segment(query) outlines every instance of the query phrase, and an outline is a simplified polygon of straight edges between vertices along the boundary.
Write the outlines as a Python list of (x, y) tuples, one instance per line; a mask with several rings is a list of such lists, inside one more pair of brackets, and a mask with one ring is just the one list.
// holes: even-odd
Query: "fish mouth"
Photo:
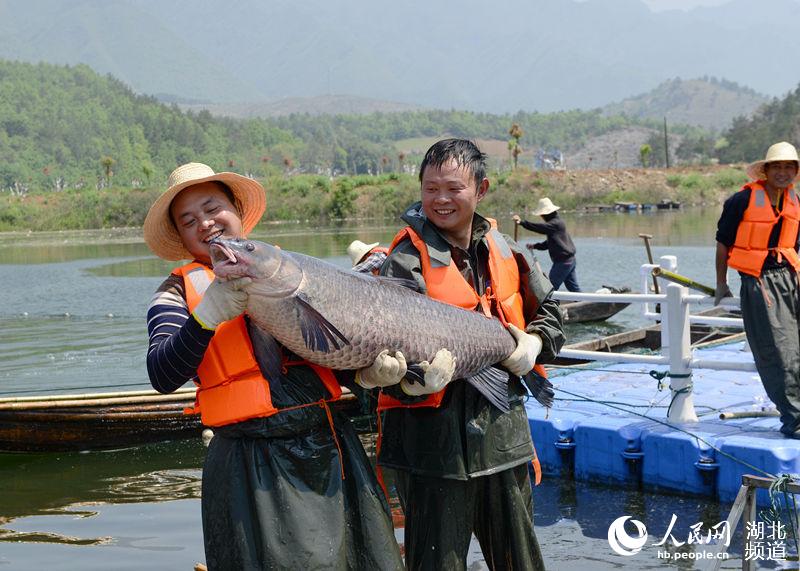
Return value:
[(212, 263), (214, 266), (228, 264), (232, 265), (237, 263), (237, 259), (232, 249), (229, 247), (216, 237), (209, 242), (209, 250)]

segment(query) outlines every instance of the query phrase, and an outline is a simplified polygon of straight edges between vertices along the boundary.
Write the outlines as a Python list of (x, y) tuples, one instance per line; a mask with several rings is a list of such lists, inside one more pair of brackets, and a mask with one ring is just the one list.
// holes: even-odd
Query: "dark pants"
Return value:
[(581, 291), (577, 281), (576, 266), (576, 261), (574, 258), (570, 261), (566, 262), (553, 262), (552, 266), (549, 273), (549, 279), (553, 286), (553, 290), (558, 290), (563, 283), (569, 292), (579, 292)]
[(781, 414), (782, 433), (790, 435), (800, 428), (800, 335), (798, 329), (798, 312), (800, 308), (797, 279), (793, 271), (787, 268), (781, 268), (762, 272), (761, 281), (751, 276), (743, 275), (740, 293), (742, 313), (746, 335), (753, 354), (756, 367), (767, 394)]
[(494, 474), (475, 478), (468, 481), (418, 476), (405, 471), (394, 471), (399, 496), (405, 515), (405, 561), (407, 569), (437, 571), (441, 570), (456, 571), (466, 570), (466, 560), (472, 533), (478, 538), (487, 565), (493, 570), (544, 570), (544, 564), (533, 526), (533, 500), (527, 463)]
[[(337, 441), (333, 439), (325, 414), (317, 427), (288, 422), (283, 427), (270, 422), (288, 411), (263, 419), (256, 419), (218, 428), (209, 447), (202, 478), (202, 513), (206, 560), (209, 571), (317, 570), (352, 571), (400, 571), (403, 564), (393, 529), (389, 507), (362, 446), (348, 419), (334, 413)], [(311, 414), (311, 408), (294, 414)]]

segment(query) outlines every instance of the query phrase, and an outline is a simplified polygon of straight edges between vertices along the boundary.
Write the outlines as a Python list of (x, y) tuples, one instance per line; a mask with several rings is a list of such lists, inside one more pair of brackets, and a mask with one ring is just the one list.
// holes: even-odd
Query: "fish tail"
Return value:
[(508, 395), (508, 373), (494, 367), (488, 367), (466, 378), (466, 380), (482, 394), (490, 403), (503, 412), (508, 412), (510, 409)]
[(553, 384), (545, 377), (532, 370), (521, 378), (533, 397), (541, 404), (547, 408), (552, 408), (555, 396)]

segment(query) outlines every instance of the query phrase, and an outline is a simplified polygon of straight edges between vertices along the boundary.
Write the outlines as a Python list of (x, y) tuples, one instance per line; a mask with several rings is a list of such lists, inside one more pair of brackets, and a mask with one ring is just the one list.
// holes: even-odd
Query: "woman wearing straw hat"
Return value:
[(800, 258), (797, 253), (798, 229), (800, 222), (800, 205), (793, 186), (800, 164), (795, 147), (786, 141), (771, 145), (764, 160), (753, 162), (746, 170), (750, 181), (738, 192), (726, 200), (718, 223), (716, 261), (717, 284), (715, 302), (731, 295), (727, 280), (727, 267), (738, 270), (741, 277), (740, 299), (744, 327), (757, 369), (767, 394), (780, 412), (781, 432), (789, 437), (800, 438), (800, 340), (798, 336), (798, 312), (800, 308), (797, 273), (800, 269)]
[(236, 570), (325, 568), (334, 569), (401, 569), (402, 561), (392, 527), (388, 505), (351, 423), (327, 405), (341, 395), (340, 381), (331, 370), (309, 364), (279, 346), (281, 362), (274, 363), (265, 347), (275, 345), (243, 315), (247, 296), (241, 289), (243, 280), (216, 280), (210, 268), (209, 244), (215, 237), (244, 238), (257, 223), (265, 210), (265, 192), (258, 182), (234, 173), (218, 173), (198, 162), (180, 166), (169, 176), (168, 189), (153, 203), (144, 223), (144, 239), (155, 254), (167, 260), (194, 260), (176, 268), (158, 289), (148, 308), (149, 345), (147, 364), (152, 385), (161, 393), (170, 393), (192, 379), (199, 384), (196, 408), (204, 424), (214, 428), (202, 474), (202, 517), (207, 568)]
[(548, 276), (555, 290), (558, 290), (563, 283), (568, 291), (581, 292), (577, 279), (576, 269), (575, 246), (566, 229), (565, 223), (558, 215), (559, 206), (554, 205), (548, 197), (543, 197), (539, 202), (534, 214), (541, 216), (544, 222), (540, 223), (521, 220), (518, 215), (513, 215), (513, 220), (527, 230), (546, 235), (546, 239), (529, 247), (538, 250), (547, 250), (552, 261), (552, 265)]

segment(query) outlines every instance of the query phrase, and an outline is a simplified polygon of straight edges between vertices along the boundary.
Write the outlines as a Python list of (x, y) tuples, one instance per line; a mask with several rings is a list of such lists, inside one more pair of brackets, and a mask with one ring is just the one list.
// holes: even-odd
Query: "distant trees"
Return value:
[(639, 153), (641, 165), (643, 168), (647, 168), (650, 163), (650, 159), (652, 152), (652, 148), (650, 144), (643, 144), (640, 148)]
[(717, 148), (717, 156), (721, 162), (748, 162), (763, 158), (767, 148), (775, 142), (786, 141), (796, 145), (800, 142), (800, 86), (781, 100), (775, 99), (763, 106), (750, 117), (740, 117), (735, 119), (731, 127), (722, 134), (727, 144)]
[(513, 123), (508, 133), (511, 137), (508, 143), (508, 145), (513, 161), (513, 169), (516, 170), (518, 165), (518, 157), (522, 152), (522, 148), (519, 143), (520, 140), (524, 133), (519, 124)]

